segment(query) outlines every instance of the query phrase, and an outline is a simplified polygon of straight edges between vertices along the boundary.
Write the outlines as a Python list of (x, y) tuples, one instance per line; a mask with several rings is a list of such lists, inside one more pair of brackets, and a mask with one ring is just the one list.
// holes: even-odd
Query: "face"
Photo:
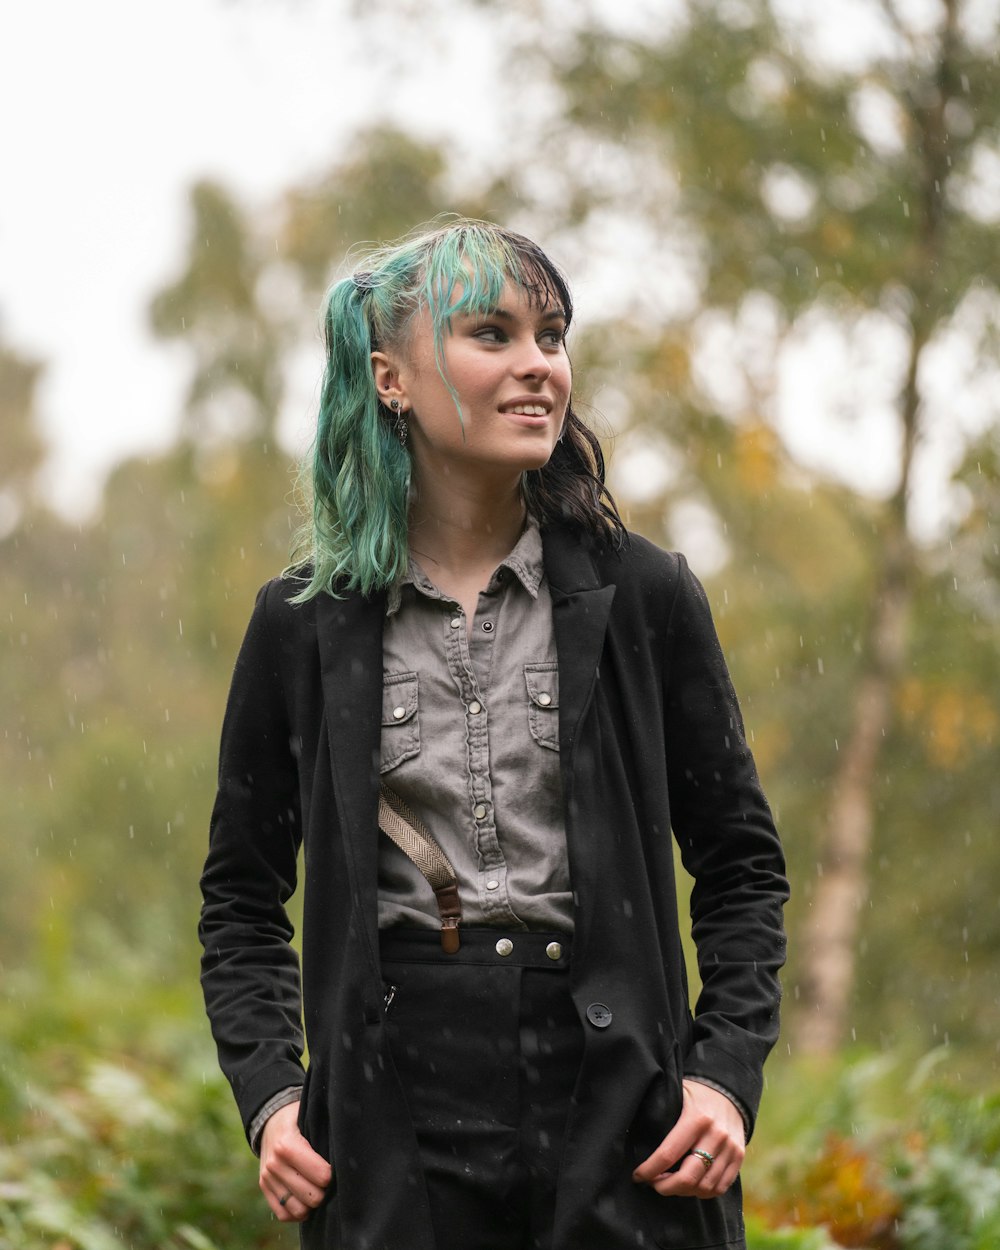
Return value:
[(485, 315), (453, 316), (450, 334), (446, 328), (443, 341), (445, 371), (461, 402), (465, 438), (453, 398), (437, 366), (431, 315), (424, 309), (415, 319), (408, 340), (395, 361), (382, 370), (375, 359), (376, 383), (384, 399), (399, 398), (409, 426), (409, 444), (416, 478), (474, 468), (500, 475), (519, 476), (524, 470), (541, 468), (549, 459), (564, 422), (571, 391), (571, 368), (564, 341), (566, 319), (560, 307), (533, 307), (523, 289), (507, 283), (498, 306)]

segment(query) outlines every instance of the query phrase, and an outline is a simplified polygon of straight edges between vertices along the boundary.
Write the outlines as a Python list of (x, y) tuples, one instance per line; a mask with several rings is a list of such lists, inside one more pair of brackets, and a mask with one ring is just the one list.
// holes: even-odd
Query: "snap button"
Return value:
[(545, 951), (546, 955), (553, 961), (560, 959), (562, 954), (562, 948), (560, 943), (555, 941), (547, 944)]
[(551, 695), (547, 692), (541, 692), (537, 697), (538, 703), (543, 706), (549, 706), (552, 701)]
[(503, 938), (497, 941), (495, 949), (500, 956), (509, 956), (513, 950), (513, 944), (511, 940), (507, 938)]
[(482, 710), (482, 705), (477, 701), (472, 701), (468, 706), (468, 710), (470, 714), (475, 715), (479, 714)]
[(454, 629), (460, 627), (461, 623), (461, 617), (455, 616), (450, 621), (450, 627)]
[(492, 891), (498, 889), (500, 884), (498, 880), (489, 880), (486, 884), (486, 889)]
[(395, 719), (399, 720), (406, 716), (406, 708), (401, 705), (394, 707), (392, 714)]
[(488, 633), (493, 631), (494, 625), (492, 621), (484, 621), (482, 625), (482, 631)]
[(476, 818), (480, 820), (484, 818), (487, 814), (487, 806), (481, 803), (475, 806), (473, 810)]
[(586, 1010), (586, 1014), (589, 1022), (596, 1027), (602, 1029), (608, 1027), (612, 1021), (612, 1013), (608, 1007), (602, 1003), (591, 1003)]

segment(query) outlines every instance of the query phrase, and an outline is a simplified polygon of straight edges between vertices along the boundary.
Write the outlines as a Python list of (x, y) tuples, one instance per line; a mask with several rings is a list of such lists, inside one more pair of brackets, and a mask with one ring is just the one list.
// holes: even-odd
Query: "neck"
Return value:
[(492, 567), (508, 555), (517, 542), (524, 527), (526, 512), (518, 479), (500, 484), (433, 479), (417, 483), (410, 511), (409, 540), (411, 553), (432, 577), (443, 572), (456, 576), (477, 571), (484, 566)]

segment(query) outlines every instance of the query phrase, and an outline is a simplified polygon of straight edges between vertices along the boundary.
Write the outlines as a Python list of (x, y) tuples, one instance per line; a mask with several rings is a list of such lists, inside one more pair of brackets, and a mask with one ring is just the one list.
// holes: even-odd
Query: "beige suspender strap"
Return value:
[(433, 888), (441, 920), (441, 939), (443, 951), (450, 954), (456, 953), (460, 945), (458, 929), (461, 918), (461, 908), (455, 871), (447, 856), (429, 831), (397, 793), (381, 784), (378, 807), (378, 823), (380, 828), (415, 865)]

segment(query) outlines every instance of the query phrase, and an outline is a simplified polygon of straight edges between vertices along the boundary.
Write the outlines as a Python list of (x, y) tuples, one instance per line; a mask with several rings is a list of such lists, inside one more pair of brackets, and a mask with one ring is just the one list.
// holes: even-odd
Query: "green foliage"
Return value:
[(751, 1145), (743, 1176), (751, 1227), (824, 1227), (834, 1245), (872, 1250), (982, 1250), (995, 1246), (1000, 1212), (1000, 1094), (969, 1093), (953, 1052), (945, 1046), (914, 1060), (898, 1052), (822, 1066), (778, 1060), (771, 1068), (760, 1132)]
[(748, 1218), (746, 1225), (747, 1250), (836, 1250), (836, 1243), (832, 1241), (824, 1229), (819, 1228), (809, 1229), (785, 1228), (773, 1229), (752, 1218)]
[(118, 1250), (213, 1250), (225, 1247), (291, 1247), (298, 1239), (273, 1222), (256, 1187), (256, 1166), (243, 1137), (228, 1088), (216, 1066), (206, 1024), (198, 1022), (190, 990), (144, 987), (122, 968), (74, 988), (63, 986), (57, 1000), (45, 981), (24, 982), (3, 1011), (0, 1062), (0, 1244), (15, 1250)]
[[(297, 1244), (296, 1232), (273, 1221), (256, 1186), (257, 1167), (243, 1137), (230, 1091), (217, 1070), (213, 1046), (192, 979), (171, 981), (141, 956), (110, 947), (87, 977), (55, 984), (39, 973), (10, 977), (0, 1019), (0, 1242), (14, 1250), (113, 1250), (225, 1250), (230, 1246), (278, 1248)], [(749, 1250), (993, 1250), (1000, 1213), (1000, 1094), (967, 1093), (951, 1052), (944, 1048), (915, 1061), (898, 1054), (856, 1058), (825, 1068), (778, 1059), (771, 1065), (763, 1112), (744, 1169)]]
[(898, 1189), (904, 1208), (900, 1223), (900, 1242), (904, 1250), (990, 1250), (1000, 1243), (1000, 1095), (960, 1097), (951, 1091), (937, 1091), (924, 1103), (922, 1130), (897, 1150)]

